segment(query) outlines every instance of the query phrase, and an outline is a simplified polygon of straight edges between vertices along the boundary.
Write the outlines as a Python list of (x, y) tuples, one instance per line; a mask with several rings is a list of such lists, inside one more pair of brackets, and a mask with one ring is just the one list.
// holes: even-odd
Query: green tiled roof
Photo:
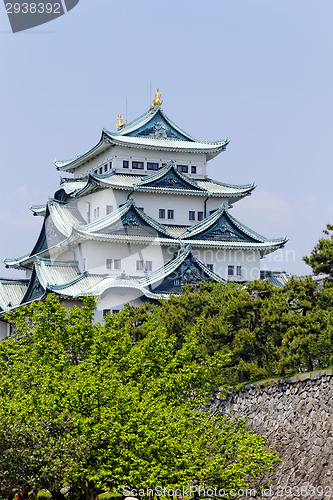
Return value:
[[(183, 173), (177, 171), (170, 163), (158, 171), (146, 176), (141, 176), (111, 172), (104, 174), (89, 173), (88, 177), (82, 178), (81, 182), (73, 183), (69, 181), (69, 187), (66, 187), (66, 192), (71, 195), (79, 198), (88, 194), (93, 190), (107, 188), (131, 191), (172, 194), (183, 195), (222, 197), (229, 198), (233, 201), (241, 198), (251, 193), (255, 187), (254, 183), (242, 185), (234, 185), (220, 182), (209, 179), (203, 179), (197, 180), (190, 177)], [(169, 172), (172, 167), (177, 174), (189, 187), (153, 186)], [(66, 181), (63, 181), (60, 187), (65, 189)], [(81, 189), (77, 189), (77, 184), (81, 184)]]
[(28, 286), (29, 280), (17, 280), (4, 278), (0, 278), (0, 310), (5, 311), (20, 304), (27, 290)]
[[(246, 226), (232, 216), (227, 210), (223, 203), (220, 207), (205, 219), (190, 227), (181, 235), (178, 237), (182, 240), (197, 237), (200, 241), (200, 235), (214, 227), (217, 221), (224, 215), (225, 219), (238, 228), (241, 235), (251, 238), (254, 243), (261, 243), (269, 245), (282, 245), (287, 242), (287, 238), (269, 239), (257, 233)], [(249, 244), (250, 242), (245, 240), (243, 244)]]
[[(91, 149), (85, 153), (67, 161), (54, 161), (58, 170), (71, 171), (81, 163), (104, 150), (111, 144), (137, 148), (154, 149), (169, 151), (199, 152), (208, 154), (208, 159), (212, 158), (225, 149), (229, 142), (227, 139), (216, 141), (202, 141), (194, 138), (179, 127), (167, 117), (159, 106), (157, 106), (125, 126), (121, 130), (112, 132), (106, 129), (103, 129), (100, 141)], [(156, 126), (156, 119), (160, 119), (167, 128), (170, 133), (168, 137), (163, 137), (157, 133), (153, 134), (143, 135), (148, 130), (150, 122)]]

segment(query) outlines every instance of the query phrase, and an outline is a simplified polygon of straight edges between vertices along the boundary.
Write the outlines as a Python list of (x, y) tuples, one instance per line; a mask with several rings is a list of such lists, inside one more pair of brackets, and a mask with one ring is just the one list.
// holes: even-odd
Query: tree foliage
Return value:
[(333, 225), (328, 224), (323, 232), (326, 237), (321, 238), (316, 245), (312, 251), (309, 257), (304, 257), (303, 259), (312, 269), (315, 274), (319, 274), (322, 273), (327, 274), (329, 279), (333, 281)]
[[(310, 277), (301, 281), (292, 279), (282, 288), (273, 287), (270, 283), (257, 281), (241, 286), (231, 283), (187, 285), (180, 296), (172, 296), (159, 305), (127, 306), (118, 314), (106, 316), (104, 324), (93, 323), (94, 300), (86, 297), (81, 308), (64, 309), (53, 295), (49, 295), (44, 303), (34, 303), (15, 311), (9, 317), (14, 333), (13, 338), (0, 343), (0, 492), (7, 495), (14, 488), (33, 495), (41, 488), (46, 488), (59, 500), (61, 485), (70, 486), (69, 497), (91, 499), (102, 490), (120, 491), (125, 486), (130, 488), (177, 487), (196, 483), (226, 489), (260, 485), (266, 473), (278, 460), (276, 453), (267, 448), (265, 438), (246, 432), (244, 422), (214, 416), (208, 411), (211, 394), (216, 386), (234, 386), (241, 383), (329, 367), (333, 359), (333, 286), (330, 278), (320, 288)], [(332, 236), (320, 241), (306, 261), (318, 272), (325, 272), (332, 278)], [(333, 231), (333, 226), (327, 226), (326, 235)]]
[(119, 314), (107, 317), (104, 326), (92, 322), (93, 304), (90, 298), (81, 308), (63, 309), (55, 297), (50, 294), (44, 303), (33, 304), (15, 312), (10, 318), (16, 335), (0, 345), (0, 448), (4, 453), (0, 466), (0, 487), (4, 493), (14, 486), (22, 491), (34, 491), (44, 488), (56, 493), (64, 483), (71, 485), (70, 495), (80, 494), (92, 499), (98, 491), (128, 487), (182, 486), (194, 482), (229, 488), (261, 484), (262, 478), (278, 459), (276, 453), (265, 446), (265, 439), (245, 431), (245, 423), (214, 417), (202, 409), (207, 402), (215, 380), (215, 365), (202, 347), (197, 324), (180, 334), (169, 332), (161, 318), (160, 309), (156, 308), (149, 315), (146, 309), (136, 310), (128, 306)]

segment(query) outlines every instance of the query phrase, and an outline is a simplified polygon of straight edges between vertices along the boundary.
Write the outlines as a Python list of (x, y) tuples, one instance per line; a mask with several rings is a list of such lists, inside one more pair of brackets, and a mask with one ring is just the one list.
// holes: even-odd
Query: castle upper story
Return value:
[(115, 132), (103, 129), (99, 142), (90, 150), (67, 161), (56, 161), (55, 165), (60, 171), (74, 174), (75, 178), (83, 177), (90, 172), (101, 175), (113, 171), (119, 173), (132, 174), (144, 176), (163, 168), (170, 160), (174, 161), (179, 171), (195, 179), (205, 179), (207, 175), (206, 169), (208, 161), (224, 151), (229, 143), (228, 139), (217, 141), (205, 141), (196, 139), (182, 129), (169, 119), (162, 109), (160, 95), (157, 90), (153, 104), (148, 111), (128, 124), (123, 122), (123, 117), (119, 114)]

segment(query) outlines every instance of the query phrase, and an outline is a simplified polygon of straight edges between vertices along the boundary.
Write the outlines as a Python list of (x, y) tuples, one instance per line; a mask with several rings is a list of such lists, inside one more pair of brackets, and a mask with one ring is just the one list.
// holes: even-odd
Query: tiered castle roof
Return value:
[[(183, 285), (203, 281), (225, 281), (222, 277), (214, 272), (194, 255), (195, 249), (255, 251), (261, 256), (280, 248), (287, 242), (286, 238), (268, 239), (250, 229), (230, 215), (228, 208), (233, 203), (252, 193), (255, 184), (233, 185), (213, 180), (203, 175), (189, 175), (178, 170), (174, 161), (170, 160), (158, 170), (138, 175), (113, 169), (103, 173), (97, 173), (91, 169), (82, 175), (82, 166), (113, 146), (170, 152), (170, 156), (179, 153), (203, 153), (207, 161), (224, 151), (229, 141), (225, 140), (213, 142), (197, 140), (173, 123), (162, 111), (159, 98), (153, 108), (129, 124), (119, 123), (117, 133), (103, 129), (100, 141), (89, 151), (70, 160), (54, 162), (58, 170), (75, 174), (76, 178), (63, 178), (54, 196), (46, 204), (30, 206), (33, 213), (44, 218), (40, 234), (34, 247), (30, 253), (13, 259), (4, 259), (6, 267), (26, 270), (30, 275), (30, 279), (20, 280), (0, 279), (0, 312), (7, 311), (34, 300), (41, 300), (47, 293), (52, 292), (66, 298), (77, 299), (87, 294), (98, 296), (110, 290), (126, 289), (136, 291), (137, 295), (153, 300), (180, 292)], [(122, 269), (112, 274), (84, 271), (77, 260), (63, 260), (64, 251), (78, 247), (82, 242), (95, 242), (108, 243), (111, 250), (114, 244), (152, 245), (176, 250), (176, 255), (163, 266), (140, 277), (129, 276)], [(220, 207), (215, 201), (215, 208), (202, 220), (185, 225), (161, 223), (136, 206), (135, 197), (136, 193), (201, 197), (204, 202), (209, 199), (220, 199)], [(86, 220), (79, 210), (79, 204), (87, 195), (106, 191), (123, 192), (124, 201), (115, 211), (93, 221)]]
[(69, 172), (74, 172), (75, 168), (83, 162), (88, 160), (108, 149), (112, 145), (119, 145), (131, 148), (173, 152), (178, 151), (189, 153), (205, 153), (208, 160), (213, 158), (225, 149), (229, 142), (228, 139), (213, 142), (207, 141), (202, 141), (194, 138), (183, 130), (170, 120), (162, 110), (160, 105), (157, 105), (136, 119), (122, 127), (117, 132), (113, 132), (103, 129), (100, 141), (90, 150), (72, 159), (65, 161), (54, 161), (58, 170)]

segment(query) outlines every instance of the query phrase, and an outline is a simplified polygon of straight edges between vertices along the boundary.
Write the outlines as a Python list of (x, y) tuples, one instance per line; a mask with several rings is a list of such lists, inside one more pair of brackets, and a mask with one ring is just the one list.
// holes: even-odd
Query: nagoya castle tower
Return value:
[(229, 211), (233, 204), (251, 193), (256, 188), (254, 184), (232, 185), (210, 179), (207, 173), (207, 163), (226, 149), (229, 140), (213, 142), (197, 140), (172, 122), (162, 110), (161, 96), (157, 90), (152, 106), (147, 112), (127, 125), (119, 114), (115, 132), (103, 129), (100, 141), (87, 152), (70, 160), (55, 162), (57, 169), (63, 173), (59, 188), (46, 204), (31, 206), (32, 213), (43, 218), (41, 231), (34, 248), (25, 256), (4, 260), (5, 266), (26, 271), (25, 279), (0, 279), (0, 313), (36, 300), (42, 300), (50, 292), (57, 294), (69, 305), (87, 293), (98, 297), (96, 320), (102, 319), (103, 313), (119, 311), (125, 303), (138, 304), (145, 300), (156, 300), (181, 291), (181, 287), (188, 283), (231, 280), (242, 282), (260, 278), (260, 257), (284, 246), (286, 239), (268, 239), (251, 230), (233, 217)]

